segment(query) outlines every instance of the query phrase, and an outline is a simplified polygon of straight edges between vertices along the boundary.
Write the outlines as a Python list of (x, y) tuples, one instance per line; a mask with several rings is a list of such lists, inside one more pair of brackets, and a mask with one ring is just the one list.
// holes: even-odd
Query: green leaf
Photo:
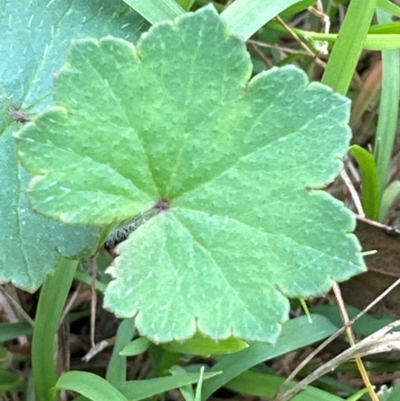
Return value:
[(148, 21), (152, 24), (166, 20), (174, 18), (185, 13), (184, 9), (174, 0), (122, 0), (131, 7), (141, 15)]
[(9, 130), (7, 133), (0, 137), (0, 185), (2, 189), (0, 193), (0, 220), (2, 229), (0, 231), (0, 282), (6, 282), (10, 281), (18, 287), (31, 291), (36, 290), (43, 282), (46, 276), (54, 271), (55, 266), (62, 259), (62, 255), (72, 257), (85, 253), (90, 253), (97, 245), (99, 229), (90, 227), (65, 226), (54, 220), (46, 218), (30, 211), (29, 202), (25, 190), (32, 177), (17, 163), (17, 149)]
[(400, 17), (400, 7), (396, 4), (389, 0), (377, 0), (377, 6), (383, 10), (395, 16)]
[[(181, 386), (179, 389), (185, 401), (195, 401), (195, 397), (194, 393), (193, 386), (189, 384), (190, 385)], [(169, 370), (169, 372), (173, 375), (180, 376), (178, 375), (186, 374), (186, 372), (184, 368), (180, 366), (174, 365)]]
[(176, 1), (182, 8), (186, 10), (190, 10), (194, 4), (196, 0), (176, 0)]
[[(285, 378), (274, 375), (267, 374), (249, 371), (248, 370), (226, 384), (225, 387), (238, 392), (266, 398), (273, 397), (278, 391), (281, 385), (285, 382)], [(343, 401), (343, 399), (320, 389), (308, 385), (302, 392), (293, 398), (293, 401)]]
[[(366, 394), (370, 392), (373, 388), (372, 386), (369, 388), (365, 388), (361, 389), (354, 394), (348, 398), (347, 399), (346, 401), (357, 401)], [(333, 399), (332, 401), (334, 401)]]
[(362, 184), (362, 203), (364, 211), (367, 217), (374, 220), (379, 220), (380, 203), (380, 199), (378, 187), (377, 168), (373, 155), (363, 148), (357, 145), (354, 145), (349, 148), (349, 152), (356, 160), (359, 165), (360, 169)]
[(301, 1), (299, 0), (282, 0), (278, 1), (272, 0), (235, 0), (227, 9), (222, 12), (221, 16), (233, 33), (245, 40), (249, 39), (253, 34), (257, 32), (260, 28), (277, 15), (291, 6)]
[(145, 337), (140, 337), (130, 342), (124, 347), (120, 353), (120, 355), (128, 356), (132, 356), (141, 354), (145, 352), (150, 348), (151, 342)]
[(14, 322), (10, 323), (8, 322), (0, 323), (0, 343), (14, 339), (20, 336), (32, 334), (33, 329), (32, 325), (27, 322)]
[(79, 393), (91, 400), (96, 401), (129, 401), (120, 391), (107, 381), (99, 376), (90, 372), (78, 371), (70, 371), (61, 375), (57, 382), (56, 387), (59, 390), (71, 390)]
[(36, 313), (32, 342), (32, 372), (36, 391), (41, 401), (55, 401), (57, 397), (54, 387), (56, 383), (58, 374), (56, 363), (56, 337), (60, 324), (60, 320), (78, 263), (76, 260), (70, 260), (61, 258), (54, 274), (47, 277), (41, 291), (38, 305)]
[(120, 352), (126, 347), (128, 343), (132, 338), (134, 334), (135, 330), (134, 319), (124, 319), (120, 324), (117, 332), (116, 339), (111, 358), (107, 368), (106, 379), (112, 383), (119, 380), (126, 380), (127, 359), (125, 355)]
[[(394, 50), (388, 50), (382, 51), (382, 86), (381, 91), (377, 126), (374, 147), (374, 156), (377, 168), (378, 191), (381, 200), (386, 186), (389, 180), (391, 159), (397, 131), (398, 115), (398, 104), (400, 100), (400, 66), (398, 49)], [(391, 22), (391, 16), (383, 11), (378, 9), (376, 13), (378, 21), (382, 23)], [(399, 47), (400, 45), (400, 35), (396, 35), (399, 39)], [(381, 212), (378, 217), (382, 216)]]
[(283, 15), (290, 15), (295, 14), (304, 10), (311, 6), (312, 6), (318, 1), (316, 0), (302, 0), (293, 5), (289, 7), (280, 14)]
[(218, 342), (202, 335), (202, 334), (197, 331), (193, 337), (183, 343), (175, 341), (163, 344), (163, 348), (173, 352), (184, 354), (201, 355), (209, 355), (226, 354), (238, 352), (248, 347), (247, 343), (239, 339), (232, 337)]
[(139, 31), (143, 28), (144, 22), (140, 16), (128, 8), (123, 1), (117, 0), (110, 2), (105, 2), (101, 0), (77, 0), (70, 4), (66, 2), (51, 2), (45, 3), (40, 0), (35, 0), (27, 2), (5, 2), (0, 11), (0, 26), (2, 34), (2, 39), (0, 43), (0, 57), (2, 64), (0, 82), (0, 134), (10, 127), (14, 130), (18, 127), (7, 111), (8, 107), (22, 108), (30, 117), (52, 103), (52, 85), (55, 71), (61, 67), (64, 61), (65, 52), (72, 38), (80, 38), (90, 36), (99, 38), (109, 34), (117, 37), (136, 42), (139, 36)]
[(288, 297), (322, 295), (330, 289), (332, 280), (342, 281), (365, 269), (358, 242), (349, 232), (354, 229), (354, 216), (344, 206), (322, 190), (340, 171), (350, 138), (348, 125), (349, 101), (319, 83), (309, 83), (304, 73), (294, 67), (274, 68), (251, 80), (251, 62), (244, 43), (230, 34), (213, 8), (205, 8), (176, 20), (154, 26), (136, 47), (122, 40), (112, 38), (75, 41), (70, 50), (66, 65), (58, 76), (55, 88), (57, 106), (42, 114), (18, 134), (19, 155), (25, 166), (35, 175), (29, 190), (33, 207), (42, 213), (69, 223), (104, 225), (122, 221), (143, 214), (147, 220), (118, 249), (120, 255), (109, 270), (115, 278), (106, 289), (105, 305), (121, 317), (136, 317), (136, 327), (145, 337), (161, 342), (191, 338), (197, 329), (207, 336), (219, 340), (230, 337), (275, 342), (289, 311)]
[(0, 282), (10, 281), (19, 287), (32, 291), (36, 290), (42, 283), (47, 275), (53, 272), (61, 256), (74, 257), (93, 252), (97, 245), (99, 234), (98, 228), (66, 226), (31, 212), (25, 192), (31, 177), (17, 162), (17, 151), (11, 135), (23, 125), (13, 119), (27, 121), (53, 103), (52, 95), (53, 73), (63, 65), (65, 52), (71, 38), (91, 36), (100, 37), (109, 34), (135, 41), (138, 37), (139, 28), (145, 23), (135, 12), (129, 10), (122, 1), (104, 2), (100, 0), (77, 0), (70, 4), (66, 2), (46, 2), (36, 0), (28, 2), (5, 2), (0, 9), (0, 28), (2, 35), (0, 46), (1, 73), (0, 78), (0, 229)]
[(400, 181), (398, 180), (394, 180), (384, 190), (381, 203), (380, 218), (381, 221), (386, 218), (388, 212), (393, 203), (400, 195)]
[[(177, 375), (144, 380), (126, 381), (124, 382), (114, 383), (117, 388), (130, 400), (139, 400), (151, 397), (155, 395), (160, 394), (175, 388), (179, 388), (194, 383), (198, 383), (199, 379), (199, 373), (188, 373)], [(214, 377), (220, 374), (222, 372), (208, 372), (203, 375), (203, 381)]]
[(400, 395), (400, 383), (396, 383), (396, 385), (392, 388), (389, 396), (386, 401), (395, 401), (399, 399)]
[(365, 41), (376, 7), (377, 0), (352, 0), (347, 10), (345, 18), (340, 28), (340, 32), (333, 47), (322, 79), (323, 83), (328, 85), (336, 91), (343, 94), (347, 93), (349, 87)]
[(222, 371), (222, 374), (207, 381), (203, 386), (203, 400), (207, 400), (211, 394), (231, 380), (250, 368), (268, 360), (295, 350), (321, 340), (334, 333), (339, 327), (334, 325), (326, 318), (315, 314), (312, 317), (313, 324), (308, 322), (308, 318), (304, 316), (290, 320), (283, 325), (282, 333), (276, 344), (272, 345), (258, 342), (253, 343), (246, 349), (236, 354), (232, 354), (221, 357), (218, 362), (212, 367), (211, 371)]
[(368, 33), (371, 34), (400, 34), (400, 22), (396, 21), (389, 21), (391, 22), (386, 22), (373, 25), (370, 26)]
[(0, 394), (10, 391), (15, 391), (19, 389), (23, 386), (24, 380), (22, 376), (17, 373), (1, 368), (0, 369)]

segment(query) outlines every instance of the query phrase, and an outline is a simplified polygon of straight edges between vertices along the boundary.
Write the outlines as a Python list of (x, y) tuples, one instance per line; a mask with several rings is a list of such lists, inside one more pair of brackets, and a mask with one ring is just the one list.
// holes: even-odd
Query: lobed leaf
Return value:
[(55, 81), (56, 106), (26, 126), (17, 136), (20, 157), (26, 168), (36, 176), (30, 186), (31, 203), (36, 210), (67, 223), (94, 224), (114, 224), (145, 213), (153, 216), (118, 247), (119, 256), (110, 270), (114, 277), (105, 294), (105, 306), (124, 318), (136, 316), (135, 324), (142, 334), (156, 342), (189, 339), (197, 330), (214, 339), (224, 339), (233, 336), (249, 340), (275, 342), (289, 311), (288, 297), (320, 295), (328, 291), (333, 280), (344, 280), (365, 269), (356, 237), (348, 233), (354, 229), (354, 217), (341, 203), (322, 190), (340, 171), (350, 137), (348, 125), (349, 101), (320, 83), (308, 83), (306, 75), (295, 67), (274, 68), (251, 79), (251, 62), (243, 42), (232, 35), (212, 8), (208, 7), (177, 19), (155, 25), (135, 46), (123, 40), (110, 37), (101, 40), (89, 39), (73, 42), (65, 65)]
[(32, 212), (26, 194), (26, 188), (32, 177), (17, 162), (17, 151), (12, 135), (38, 113), (53, 103), (52, 93), (53, 74), (62, 66), (66, 49), (72, 37), (81, 37), (90, 36), (101, 37), (109, 33), (134, 41), (138, 39), (138, 32), (144, 21), (121, 1), (116, 1), (105, 3), (100, 0), (77, 0), (72, 3), (36, 0), (28, 2), (5, 2), (0, 11), (0, 26), (2, 33), (0, 45), (0, 224), (0, 282), (10, 281), (19, 287), (32, 291), (36, 290), (43, 282), (46, 276), (53, 272), (62, 255), (71, 258), (78, 258), (83, 254), (92, 253), (96, 248), (99, 236), (99, 228), (67, 226)]

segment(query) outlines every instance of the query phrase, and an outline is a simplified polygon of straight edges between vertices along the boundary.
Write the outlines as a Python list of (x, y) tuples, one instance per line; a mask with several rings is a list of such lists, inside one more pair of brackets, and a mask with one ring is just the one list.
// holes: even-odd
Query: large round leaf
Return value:
[(350, 137), (348, 125), (349, 101), (319, 83), (309, 83), (304, 73), (293, 67), (275, 68), (250, 80), (251, 64), (243, 42), (231, 35), (214, 10), (207, 8), (155, 26), (140, 41), (137, 47), (123, 40), (109, 37), (102, 40), (88, 39), (74, 42), (56, 82), (55, 96), (58, 106), (40, 116), (18, 135), (19, 153), (26, 168), (36, 176), (30, 187), (31, 203), (38, 211), (68, 223), (105, 224), (122, 221), (153, 210), (153, 217), (135, 231), (119, 248), (120, 255), (110, 270), (114, 277), (106, 292), (105, 305), (120, 316), (136, 316), (136, 325), (142, 333), (156, 341), (190, 338), (196, 329), (216, 340), (235, 336), (251, 340), (275, 341), (289, 310), (287, 296), (320, 295), (329, 290), (333, 280), (344, 280), (364, 269), (359, 245), (352, 233), (355, 219), (345, 207), (322, 190), (340, 171)]
[(52, 96), (53, 74), (63, 65), (66, 49), (72, 37), (84, 37), (89, 36), (102, 37), (109, 33), (134, 41), (138, 39), (138, 33), (144, 21), (121, 0), (106, 2), (102, 0), (76, 0), (72, 2), (41, 0), (28, 1), (5, 1), (0, 8), (0, 29), (2, 33), (0, 44), (0, 238), (0, 282), (11, 282), (20, 287), (32, 291), (41, 285), (47, 274), (52, 273), (61, 254), (68, 257), (77, 258), (96, 249), (100, 229), (91, 227), (67, 226), (32, 212), (25, 192), (31, 177), (17, 162), (17, 150), (12, 136), (22, 125), (53, 102)]

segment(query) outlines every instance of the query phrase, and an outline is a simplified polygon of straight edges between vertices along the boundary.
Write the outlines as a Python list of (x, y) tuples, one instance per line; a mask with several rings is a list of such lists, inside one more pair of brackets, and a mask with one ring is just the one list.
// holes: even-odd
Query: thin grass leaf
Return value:
[(350, 85), (353, 75), (361, 53), (376, 6), (376, 0), (352, 0), (350, 3), (338, 37), (333, 48), (322, 79), (322, 82), (330, 87), (339, 93), (346, 94)]
[(200, 370), (200, 375), (198, 383), (196, 389), (194, 401), (201, 401), (202, 385), (203, 385), (204, 375), (204, 366), (202, 366)]
[(368, 394), (368, 393), (371, 389), (372, 388), (369, 387), (361, 389), (354, 394), (348, 398), (347, 399), (346, 401), (358, 401), (363, 395)]
[(151, 344), (149, 340), (145, 337), (140, 337), (131, 342), (130, 342), (120, 351), (119, 355), (132, 356), (142, 354), (148, 350)]
[(397, 17), (400, 17), (400, 7), (393, 2), (389, 0), (378, 0), (377, 4), (380, 9), (389, 13)]
[(57, 382), (56, 387), (59, 390), (63, 389), (75, 391), (89, 399), (95, 401), (128, 401), (128, 399), (118, 390), (106, 380), (97, 375), (89, 372), (79, 371), (69, 371), (61, 376)]
[(195, 0), (176, 0), (176, 1), (183, 9), (187, 11), (191, 9), (191, 8), (195, 2)]
[(337, 326), (335, 326), (327, 319), (319, 315), (312, 315), (313, 324), (308, 323), (308, 318), (304, 316), (291, 320), (284, 324), (282, 332), (276, 344), (272, 345), (259, 342), (254, 342), (246, 349), (238, 353), (225, 356), (220, 359), (218, 363), (213, 366), (212, 371), (222, 371), (222, 374), (209, 380), (204, 384), (203, 388), (202, 401), (207, 400), (212, 393), (240, 374), (252, 367), (262, 362), (302, 347), (327, 337), (337, 330)]
[(57, 375), (55, 361), (55, 341), (61, 315), (77, 266), (79, 261), (61, 258), (55, 270), (54, 275), (49, 275), (42, 287), (35, 319), (35, 323), (32, 342), (32, 371), (37, 393), (41, 401), (52, 401), (56, 399), (56, 394), (52, 389), (55, 385), (57, 381)]
[(349, 148), (349, 153), (353, 155), (359, 165), (361, 175), (362, 187), (362, 203), (364, 211), (367, 217), (374, 220), (379, 220), (380, 200), (378, 188), (377, 169), (374, 157), (365, 149), (357, 145), (354, 145)]
[[(185, 401), (194, 401), (194, 393), (193, 388), (191, 384), (187, 384), (189, 385), (181, 386), (179, 389)], [(181, 366), (175, 365), (169, 369), (169, 371), (172, 375), (177, 376), (188, 373)]]
[[(182, 387), (193, 383), (197, 383), (199, 379), (199, 373), (184, 373), (186, 374), (143, 380), (127, 381), (115, 383), (115, 386), (131, 401), (135, 401), (151, 397), (169, 390)], [(208, 372), (204, 375), (204, 379), (209, 379), (221, 373), (222, 372)]]
[(135, 330), (134, 318), (130, 318), (122, 321), (119, 327), (117, 332), (116, 339), (111, 358), (107, 368), (106, 379), (112, 383), (116, 381), (126, 380), (126, 367), (127, 357), (121, 353), (121, 352), (132, 338), (134, 334)]
[[(377, 167), (378, 190), (379, 198), (381, 199), (388, 180), (389, 168), (397, 126), (398, 114), (398, 106), (400, 98), (400, 71), (399, 52), (396, 50), (386, 50), (382, 52), (382, 84), (381, 97), (377, 130), (374, 151), (374, 155)], [(378, 22), (383, 23), (391, 21), (391, 16), (383, 11), (377, 10)]]
[(277, 15), (289, 7), (299, 2), (301, 0), (283, 0), (279, 1), (271, 0), (236, 0), (220, 15), (230, 28), (232, 32), (243, 39), (247, 40), (265, 24)]
[(174, 0), (122, 0), (127, 4), (144, 17), (148, 21), (152, 24), (166, 20), (173, 19), (185, 13), (185, 10)]
[(11, 323), (7, 322), (3, 322), (5, 323), (0, 323), (0, 343), (14, 339), (20, 336), (26, 335), (30, 335), (32, 333), (33, 329), (32, 325), (27, 322), (15, 322)]
[[(231, 390), (255, 396), (271, 398), (277, 393), (280, 387), (284, 383), (285, 378), (274, 375), (267, 374), (249, 371), (248, 370), (226, 384), (225, 387)], [(292, 401), (343, 401), (343, 399), (327, 392), (311, 386), (307, 386), (304, 391), (296, 396)]]
[(386, 218), (388, 212), (390, 207), (395, 200), (397, 199), (400, 194), (400, 182), (399, 180), (395, 180), (390, 183), (384, 190), (381, 202), (380, 213), (380, 220), (382, 220)]

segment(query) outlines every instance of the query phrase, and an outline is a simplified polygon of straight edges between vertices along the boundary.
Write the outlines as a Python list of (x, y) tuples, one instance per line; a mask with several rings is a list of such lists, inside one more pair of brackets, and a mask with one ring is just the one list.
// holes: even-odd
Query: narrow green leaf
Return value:
[(0, 324), (0, 342), (5, 342), (23, 335), (29, 335), (32, 333), (33, 329), (32, 325), (27, 322), (17, 322), (13, 323), (5, 322)]
[(313, 343), (327, 337), (336, 331), (338, 327), (333, 325), (329, 320), (322, 316), (318, 315), (311, 315), (313, 323), (309, 323), (307, 317), (305, 316), (291, 320), (284, 324), (282, 333), (276, 344), (272, 345), (258, 342), (253, 343), (246, 349), (238, 353), (224, 356), (213, 366), (212, 371), (222, 371), (222, 374), (204, 383), (202, 400), (207, 400), (212, 393), (240, 374), (252, 367), (267, 360)]
[(31, 374), (28, 377), (26, 386), (25, 391), (25, 401), (37, 401), (33, 377)]
[[(131, 401), (139, 400), (151, 397), (163, 393), (172, 389), (179, 388), (193, 383), (197, 383), (199, 379), (199, 373), (187, 373), (185, 374), (177, 375), (144, 380), (128, 381), (124, 382), (114, 383), (117, 388)], [(208, 372), (204, 374), (203, 379), (207, 380), (220, 374), (221, 372), (213, 371), (215, 372)]]
[(187, 11), (191, 9), (196, 0), (176, 0), (176, 1), (183, 9)]
[(126, 367), (127, 358), (121, 352), (132, 338), (134, 334), (135, 330), (134, 318), (130, 318), (128, 319), (124, 319), (120, 324), (117, 332), (116, 339), (111, 358), (107, 368), (106, 379), (111, 383), (122, 380), (126, 380), (126, 373), (127, 365)]
[(220, 341), (216, 341), (208, 337), (203, 336), (200, 332), (196, 332), (194, 336), (188, 340), (181, 342), (174, 341), (162, 344), (162, 347), (170, 351), (184, 354), (201, 355), (211, 355), (235, 353), (248, 347), (248, 344), (242, 340), (233, 337)]
[(362, 184), (362, 199), (361, 197), (364, 212), (368, 218), (375, 220), (379, 220), (380, 203), (380, 199), (378, 187), (377, 169), (374, 157), (365, 149), (357, 145), (354, 145), (349, 148), (349, 153), (354, 156), (359, 165)]
[[(247, 394), (261, 397), (272, 398), (278, 391), (280, 387), (284, 382), (285, 378), (274, 375), (248, 371), (239, 375), (239, 376), (225, 384), (225, 387), (234, 391)], [(302, 392), (293, 398), (293, 401), (343, 401), (343, 399), (327, 392), (311, 386), (307, 386)], [(293, 384), (296, 382), (290, 382)]]
[[(385, 326), (394, 322), (394, 318), (385, 316), (381, 318), (377, 318), (369, 314), (365, 314), (356, 321), (352, 326), (354, 331), (359, 334), (363, 336), (368, 336), (372, 334)], [(320, 304), (311, 308), (312, 309), (312, 313), (319, 314), (326, 317), (328, 319), (335, 325), (340, 326), (342, 325), (342, 317), (339, 309), (337, 305), (324, 305)], [(360, 310), (356, 308), (349, 305), (345, 305), (347, 310), (350, 318), (352, 318), (359, 314)]]
[(370, 391), (371, 391), (371, 388), (365, 388), (361, 389), (354, 394), (345, 400), (348, 401), (356, 401), (360, 400), (362, 396), (366, 394)]
[(201, 398), (203, 382), (204, 378), (204, 371), (205, 369), (203, 365), (200, 369), (200, 375), (199, 380), (196, 387), (195, 396), (194, 401), (201, 401), (202, 397)]
[[(191, 384), (187, 384), (189, 385), (181, 386), (179, 389), (185, 401), (195, 401), (194, 399), (195, 397), (193, 387)], [(177, 376), (188, 373), (181, 366), (175, 365), (169, 369), (169, 371), (172, 375)]]
[(54, 274), (47, 277), (41, 291), (37, 310), (36, 312), (32, 343), (32, 370), (37, 393), (41, 401), (53, 401), (57, 398), (53, 388), (57, 381), (56, 363), (55, 354), (56, 334), (59, 326), (61, 313), (62, 313), (78, 263), (78, 261), (61, 258), (58, 264)]
[(151, 342), (145, 337), (140, 337), (140, 338), (133, 340), (135, 341), (130, 342), (124, 347), (120, 353), (120, 355), (131, 356), (137, 355), (141, 354), (145, 352), (149, 349)]
[[(397, 130), (398, 118), (398, 106), (400, 98), (400, 63), (398, 50), (384, 50), (382, 53), (382, 84), (376, 136), (374, 147), (374, 155), (377, 168), (378, 190), (379, 199), (381, 199), (389, 178), (389, 170), (394, 142)], [(383, 23), (391, 21), (391, 16), (382, 10), (377, 10), (378, 21)], [(400, 38), (400, 35), (396, 35)]]
[(349, 5), (337, 39), (334, 45), (327, 64), (322, 80), (324, 84), (328, 85), (338, 93), (346, 94), (348, 90), (368, 32), (376, 6), (377, 0), (352, 0)]
[(394, 15), (392, 16), (400, 17), (400, 7), (392, 1), (388, 0), (378, 0), (377, 2), (377, 6), (382, 10), (387, 12), (388, 13)]
[(19, 374), (15, 372), (12, 372), (6, 369), (0, 368), (0, 394), (11, 391), (10, 392), (19, 390), (22, 386), (24, 382), (24, 378)]
[(395, 200), (399, 198), (400, 192), (400, 181), (398, 180), (394, 180), (386, 187), (383, 193), (382, 199), (381, 201), (380, 216), (380, 220), (383, 221), (386, 217), (389, 210), (389, 209)]
[(400, 34), (400, 22), (398, 21), (393, 21), (389, 18), (389, 22), (385, 22), (373, 25), (369, 28), (369, 34)]
[(56, 388), (59, 390), (69, 390), (74, 391), (93, 401), (129, 401), (126, 397), (110, 383), (106, 380), (95, 374), (89, 372), (79, 371), (70, 371), (61, 375), (56, 384)]
[(185, 10), (174, 0), (122, 0), (131, 7), (148, 21), (152, 24), (166, 20), (173, 19), (185, 13)]
[(282, 12), (281, 15), (290, 15), (295, 14), (299, 12), (303, 11), (309, 7), (313, 5), (318, 1), (316, 0), (303, 0), (289, 7)]
[(282, 0), (278, 1), (272, 0), (236, 0), (226, 9), (222, 12), (221, 17), (227, 24), (233, 33), (245, 40), (249, 39), (253, 34), (257, 32), (260, 28), (277, 15), (289, 7), (299, 2), (301, 0)]

